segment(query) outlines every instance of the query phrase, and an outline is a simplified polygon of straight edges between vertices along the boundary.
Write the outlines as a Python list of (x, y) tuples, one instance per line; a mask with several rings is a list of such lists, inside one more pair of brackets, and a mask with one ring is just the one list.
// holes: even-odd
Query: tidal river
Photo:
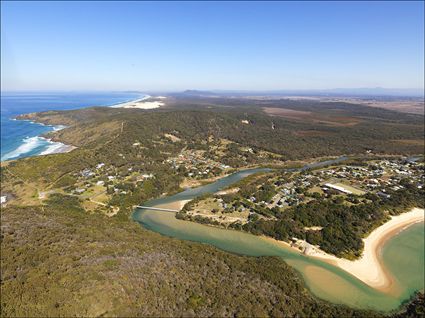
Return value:
[[(180, 239), (207, 243), (229, 252), (252, 256), (279, 256), (303, 275), (306, 285), (314, 295), (326, 300), (359, 308), (367, 308), (388, 311), (396, 308), (416, 291), (424, 289), (424, 223), (413, 225), (388, 241), (383, 247), (381, 257), (386, 268), (394, 278), (394, 287), (386, 293), (381, 292), (370, 287), (348, 273), (339, 268), (322, 261), (303, 255), (290, 248), (261, 237), (234, 230), (228, 230), (176, 219), (174, 213), (145, 209), (136, 209), (133, 214), (133, 219), (149, 230)], [(144, 206), (176, 209), (180, 206), (182, 201), (190, 200), (202, 194), (216, 192), (254, 173), (270, 171), (267, 169), (251, 169), (235, 173), (208, 185), (186, 190), (175, 195), (146, 202)], [(303, 167), (303, 169), (325, 165), (345, 160), (344, 157), (333, 160)]]

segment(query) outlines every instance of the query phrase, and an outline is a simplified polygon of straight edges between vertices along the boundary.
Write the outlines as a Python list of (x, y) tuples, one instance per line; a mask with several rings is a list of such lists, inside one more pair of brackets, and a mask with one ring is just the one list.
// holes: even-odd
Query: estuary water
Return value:
[(137, 99), (144, 96), (144, 94), (136, 93), (119, 93), (111, 92), (107, 93), (71, 92), (46, 92), (42, 93), (26, 92), (2, 92), (0, 112), (1, 118), (1, 161), (51, 153), (62, 144), (53, 142), (40, 136), (47, 132), (63, 128), (60, 126), (48, 126), (29, 121), (13, 120), (16, 116), (21, 114), (51, 110), (64, 110), (77, 109), (92, 106), (108, 106), (127, 101)]
[[(344, 304), (358, 308), (366, 308), (385, 311), (396, 309), (416, 291), (424, 288), (424, 223), (414, 225), (403, 231), (386, 243), (382, 251), (382, 256), (385, 266), (395, 279), (395, 283), (391, 291), (384, 293), (370, 287), (346, 272), (325, 262), (303, 255), (290, 248), (269, 240), (243, 232), (213, 227), (187, 221), (176, 219), (174, 213), (145, 209), (136, 209), (132, 218), (148, 229), (172, 237), (209, 244), (233, 253), (251, 256), (277, 256), (281, 257), (301, 274), (309, 290), (318, 297), (335, 303)], [(216, 192), (254, 173), (264, 172), (269, 169), (250, 169), (233, 174), (208, 185), (187, 190), (175, 195), (146, 202), (143, 206), (158, 207), (164, 207), (176, 209), (181, 201), (190, 200), (202, 194)], [(346, 159), (339, 157), (338, 161)]]

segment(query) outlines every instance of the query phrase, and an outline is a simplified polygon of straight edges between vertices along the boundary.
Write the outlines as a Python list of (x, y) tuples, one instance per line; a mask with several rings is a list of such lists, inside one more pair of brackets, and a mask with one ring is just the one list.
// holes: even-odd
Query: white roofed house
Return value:
[(348, 190), (343, 187), (329, 183), (325, 183), (324, 185), (325, 187), (333, 189), (341, 192), (347, 194), (352, 194), (352, 192)]

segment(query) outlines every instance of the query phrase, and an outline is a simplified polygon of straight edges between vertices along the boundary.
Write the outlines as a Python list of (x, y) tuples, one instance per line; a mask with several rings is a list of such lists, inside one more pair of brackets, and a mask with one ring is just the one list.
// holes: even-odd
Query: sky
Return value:
[(169, 2), (49, 2), (17, 2), (1, 1), (1, 91), (16, 90), (112, 90), (171, 91), (189, 89), (254, 90), (356, 88), (363, 87), (407, 88), (424, 89), (424, 2)]

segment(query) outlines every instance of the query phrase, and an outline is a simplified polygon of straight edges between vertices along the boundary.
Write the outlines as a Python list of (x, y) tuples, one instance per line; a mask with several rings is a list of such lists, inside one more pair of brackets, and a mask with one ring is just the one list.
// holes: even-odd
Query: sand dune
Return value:
[[(109, 107), (116, 108), (120, 108), (141, 109), (154, 109), (164, 105), (164, 101), (160, 101), (164, 99), (167, 98), (162, 96), (156, 97), (146, 96), (142, 98), (137, 100), (136, 100), (118, 104)], [(156, 99), (160, 99), (160, 100), (156, 100)]]
[(387, 222), (373, 231), (364, 240), (364, 250), (361, 258), (357, 260), (353, 261), (341, 259), (317, 249), (312, 249), (307, 255), (319, 258), (339, 267), (356, 277), (371, 287), (381, 290), (385, 290), (391, 287), (392, 283), (391, 275), (387, 272), (383, 264), (380, 256), (382, 247), (388, 239), (397, 234), (411, 225), (424, 221), (424, 209), (415, 208), (410, 211), (393, 217)]

